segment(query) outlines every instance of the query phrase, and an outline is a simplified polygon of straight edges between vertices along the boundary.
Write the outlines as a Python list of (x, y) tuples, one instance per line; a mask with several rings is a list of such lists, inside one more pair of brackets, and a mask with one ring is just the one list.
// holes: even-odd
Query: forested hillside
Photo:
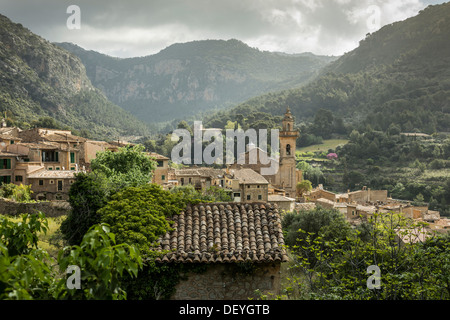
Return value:
[(450, 2), (442, 5), (430, 6), (415, 17), (388, 25), (361, 41), (358, 48), (346, 54), (326, 67), (318, 78), (301, 88), (263, 95), (249, 100), (230, 111), (210, 116), (210, 123), (217, 122), (239, 112), (236, 110), (253, 110), (280, 116), (289, 105), (298, 122), (311, 121), (319, 109), (327, 109), (347, 122), (355, 124), (370, 124), (375, 130), (385, 130), (392, 125), (398, 125), (404, 132), (419, 131), (430, 133), (437, 131), (450, 131), (450, 42)]
[(271, 91), (295, 87), (305, 83), (317, 75), (320, 70), (336, 57), (317, 56), (309, 53), (297, 54), (289, 54), (265, 52), (252, 48), (238, 40), (205, 40), (172, 45), (156, 54), (143, 57), (120, 59), (107, 56), (93, 51), (89, 51), (69, 43), (56, 44), (79, 56), (86, 66), (87, 74), (94, 85), (102, 90), (109, 99), (143, 120), (149, 122), (171, 121), (175, 118), (180, 120), (189, 117), (201, 117), (201, 114), (236, 104), (258, 95)]
[(56, 126), (74, 129), (92, 137), (108, 139), (126, 135), (142, 135), (149, 131), (147, 126), (119, 107), (110, 102), (101, 92), (92, 85), (86, 74), (85, 67), (76, 56), (61, 48), (34, 34), (21, 25), (11, 22), (7, 17), (0, 15), (0, 111), (8, 116), (9, 125), (16, 125), (25, 129), (40, 121), (39, 118), (54, 117)]

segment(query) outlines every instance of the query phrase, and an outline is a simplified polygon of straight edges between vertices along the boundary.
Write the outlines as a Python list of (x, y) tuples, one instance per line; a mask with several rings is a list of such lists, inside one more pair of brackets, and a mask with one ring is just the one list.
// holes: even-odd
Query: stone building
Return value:
[[(159, 251), (166, 250), (170, 252), (158, 259), (158, 263), (174, 264), (181, 263), (207, 265), (206, 272), (199, 274), (189, 274), (186, 280), (182, 280), (177, 286), (172, 299), (193, 300), (230, 300), (255, 298), (255, 290), (259, 289), (262, 293), (269, 293), (278, 294), (280, 289), (280, 271), (281, 263), (288, 260), (284, 246), (284, 240), (281, 224), (281, 219), (276, 206), (270, 203), (262, 204), (227, 203), (213, 203), (209, 204), (188, 205), (180, 214), (173, 216), (173, 230), (167, 233), (159, 239)], [(243, 266), (247, 266), (246, 272), (239, 268)]]
[(240, 169), (230, 169), (225, 172), (225, 188), (232, 190), (234, 198), (236, 202), (268, 202), (268, 189), (269, 183), (263, 176), (251, 169), (245, 168)]
[(155, 183), (161, 185), (168, 184), (169, 182), (169, 158), (164, 156), (157, 153), (151, 152), (153, 153), (148, 153), (148, 157), (149, 155), (156, 163), (156, 167), (153, 174), (152, 179), (152, 183)]
[(191, 168), (177, 169), (173, 170), (173, 174), (178, 183), (179, 186), (192, 185), (198, 190), (204, 190), (212, 186), (218, 186), (220, 187), (224, 185), (224, 171), (221, 169), (217, 169), (205, 167), (189, 167)]
[(43, 169), (34, 172), (28, 175), (28, 184), (30, 185), (33, 192), (32, 197), (37, 200), (68, 200), (68, 195), (70, 187), (75, 180), (74, 171), (67, 170), (63, 171), (59, 171), (43, 170)]
[[(282, 129), (279, 133), (279, 143), (280, 149), (279, 160), (269, 156), (266, 151), (255, 147), (250, 147), (245, 153), (238, 156), (237, 162), (229, 167), (233, 169), (238, 168), (245, 168), (252, 169), (258, 173), (263, 175), (265, 179), (269, 182), (272, 187), (280, 189), (284, 191), (284, 195), (288, 197), (296, 197), (296, 187), (297, 183), (302, 181), (302, 172), (296, 168), (296, 141), (299, 136), (299, 132), (295, 128), (295, 121), (288, 107), (282, 122)], [(265, 174), (261, 168), (270, 168), (279, 169), (273, 174)]]

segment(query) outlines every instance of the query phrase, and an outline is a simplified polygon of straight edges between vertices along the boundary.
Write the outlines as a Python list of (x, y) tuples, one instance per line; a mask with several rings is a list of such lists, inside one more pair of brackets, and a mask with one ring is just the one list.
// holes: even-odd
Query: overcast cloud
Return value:
[[(367, 33), (375, 31), (383, 26), (415, 15), (429, 5), (447, 2), (436, 0), (229, 0), (225, 1), (209, 0), (153, 0), (145, 1), (129, 0), (125, 1), (113, 0), (0, 0), (0, 13), (17, 23), (21, 23), (35, 33), (53, 42), (72, 42), (86, 49), (93, 50), (117, 57), (128, 57), (143, 56), (156, 53), (174, 43), (208, 39), (239, 39), (251, 46), (264, 50), (291, 53), (309, 52), (326, 55), (340, 55), (357, 47), (358, 43)], [(69, 5), (78, 5), (81, 12), (81, 29), (71, 31), (67, 26), (67, 20), (71, 15), (66, 12)]]

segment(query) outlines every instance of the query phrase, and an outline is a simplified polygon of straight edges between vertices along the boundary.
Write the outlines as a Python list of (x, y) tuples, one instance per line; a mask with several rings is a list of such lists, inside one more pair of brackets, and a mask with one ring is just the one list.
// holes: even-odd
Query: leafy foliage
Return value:
[[(58, 253), (58, 261), (54, 261), (46, 251), (38, 247), (38, 241), (37, 232), (46, 232), (48, 223), (45, 217), (41, 212), (34, 215), (22, 215), (22, 221), (14, 222), (0, 216), (0, 299), (25, 300), (35, 299), (39, 300), (62, 299), (122, 299), (127, 297), (119, 278), (125, 274), (135, 277), (142, 266), (142, 260), (137, 249), (126, 244), (116, 245), (114, 236), (106, 225), (95, 225), (87, 232), (79, 246), (66, 247)], [(69, 265), (79, 266), (81, 273), (81, 289), (68, 289), (66, 284), (67, 280), (63, 275), (66, 271)], [(55, 266), (59, 267), (59, 273)]]
[(69, 191), (69, 199), (72, 209), (67, 218), (61, 226), (61, 230), (64, 237), (71, 245), (78, 245), (89, 228), (101, 221), (101, 216), (96, 212), (105, 205), (109, 201), (111, 196), (122, 189), (131, 186), (136, 186), (148, 184), (151, 178), (155, 165), (154, 161), (143, 152), (144, 147), (140, 145), (120, 148), (117, 152), (106, 151), (97, 153), (97, 157), (92, 162), (92, 172), (88, 173), (80, 173), (76, 175), (76, 179)]
[(145, 148), (141, 145), (137, 145), (133, 146), (128, 146), (120, 148), (116, 153), (108, 150), (97, 153), (97, 157), (91, 161), (91, 171), (103, 174), (112, 186), (117, 190), (130, 186), (136, 186), (148, 183), (151, 180), (152, 174), (155, 168), (155, 162), (148, 156), (144, 152)]
[[(142, 259), (138, 249), (125, 243), (116, 244), (115, 234), (111, 233), (108, 225), (104, 224), (100, 224), (92, 227), (84, 236), (80, 246), (76, 246), (66, 247), (60, 251), (58, 258), (58, 262), (61, 272), (65, 272), (70, 265), (75, 265), (79, 267), (81, 271), (81, 289), (73, 289), (59, 290), (56, 295), (56, 299), (88, 299), (109, 300), (126, 299), (126, 292), (122, 289), (120, 279), (124, 274), (128, 274), (132, 277), (136, 277), (140, 268), (142, 267)], [(65, 287), (66, 279), (61, 279), (58, 285), (61, 288)]]
[(199, 202), (199, 201), (206, 202), (228, 202), (233, 200), (231, 194), (223, 189), (215, 186), (211, 186), (206, 189), (201, 191), (195, 189), (194, 185), (187, 185), (183, 186), (176, 186), (171, 189), (170, 192), (179, 195), (183, 198), (192, 203)]
[(170, 230), (170, 222), (165, 219), (180, 212), (186, 204), (185, 200), (179, 196), (168, 191), (163, 190), (161, 186), (154, 184), (149, 184), (138, 187), (129, 187), (122, 190), (113, 195), (110, 201), (97, 212), (101, 217), (101, 221), (110, 225), (112, 232), (116, 234), (118, 243), (126, 243), (135, 245), (140, 249), (143, 254), (148, 253), (160, 236)]
[(93, 172), (91, 173), (80, 173), (76, 174), (76, 178), (69, 191), (69, 202), (71, 206), (71, 210), (66, 218), (62, 223), (60, 228), (64, 238), (70, 245), (79, 245), (87, 231), (94, 225), (100, 223), (100, 217), (96, 212), (105, 205), (110, 194), (109, 186), (106, 180), (102, 175)]
[[(297, 272), (297, 277), (293, 278), (291, 284), (302, 289), (305, 299), (396, 300), (450, 299), (450, 293), (448, 283), (448, 277), (450, 273), (448, 262), (448, 236), (437, 235), (428, 239), (424, 242), (418, 241), (420, 233), (424, 232), (424, 225), (392, 213), (375, 214), (375, 215), (357, 229), (347, 233), (344, 237), (328, 237), (322, 232), (308, 232), (302, 229), (298, 230), (299, 236), (295, 244), (290, 246), (294, 253), (295, 264), (294, 268)], [(380, 273), (381, 285), (377, 288), (372, 289), (367, 286), (370, 280), (367, 270), (369, 266), (378, 266)], [(428, 264), (425, 269), (423, 263)]]

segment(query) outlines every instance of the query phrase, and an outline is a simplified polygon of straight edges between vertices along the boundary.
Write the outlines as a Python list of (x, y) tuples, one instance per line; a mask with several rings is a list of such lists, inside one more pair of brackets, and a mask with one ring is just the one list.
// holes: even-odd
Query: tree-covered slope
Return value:
[(369, 124), (376, 130), (385, 130), (394, 124), (400, 126), (402, 131), (423, 131), (427, 133), (438, 131), (450, 131), (450, 41), (450, 3), (440, 5), (430, 6), (414, 17), (384, 27), (362, 40), (358, 48), (346, 54), (324, 68), (317, 78), (303, 87), (264, 95), (251, 99), (229, 111), (209, 116), (209, 122), (218, 125), (221, 119), (233, 118), (233, 114), (250, 114), (256, 112), (264, 112), (275, 115), (281, 115), (289, 105), (298, 122), (311, 120), (319, 109), (327, 109), (349, 122)]
[(107, 99), (102, 92), (93, 86), (86, 74), (85, 68), (78, 57), (34, 34), (21, 25), (12, 22), (6, 17), (0, 14), (0, 111), (7, 113), (10, 121), (23, 128), (29, 127), (31, 123), (41, 117), (51, 116), (61, 125), (78, 130), (88, 131), (93, 138), (115, 138), (126, 135), (144, 135), (148, 130), (147, 126)]
[(143, 57), (120, 59), (111, 57), (92, 51), (88, 51), (69, 43), (56, 44), (79, 56), (86, 66), (87, 74), (94, 85), (102, 90), (110, 100), (147, 122), (169, 121), (175, 118), (184, 119), (195, 116), (200, 117), (200, 112), (208, 112), (238, 103), (266, 92), (299, 86), (316, 76), (319, 70), (337, 58), (313, 55), (308, 53), (300, 54), (288, 54), (265, 52), (250, 47), (238, 40), (205, 40), (172, 45), (156, 54)]

